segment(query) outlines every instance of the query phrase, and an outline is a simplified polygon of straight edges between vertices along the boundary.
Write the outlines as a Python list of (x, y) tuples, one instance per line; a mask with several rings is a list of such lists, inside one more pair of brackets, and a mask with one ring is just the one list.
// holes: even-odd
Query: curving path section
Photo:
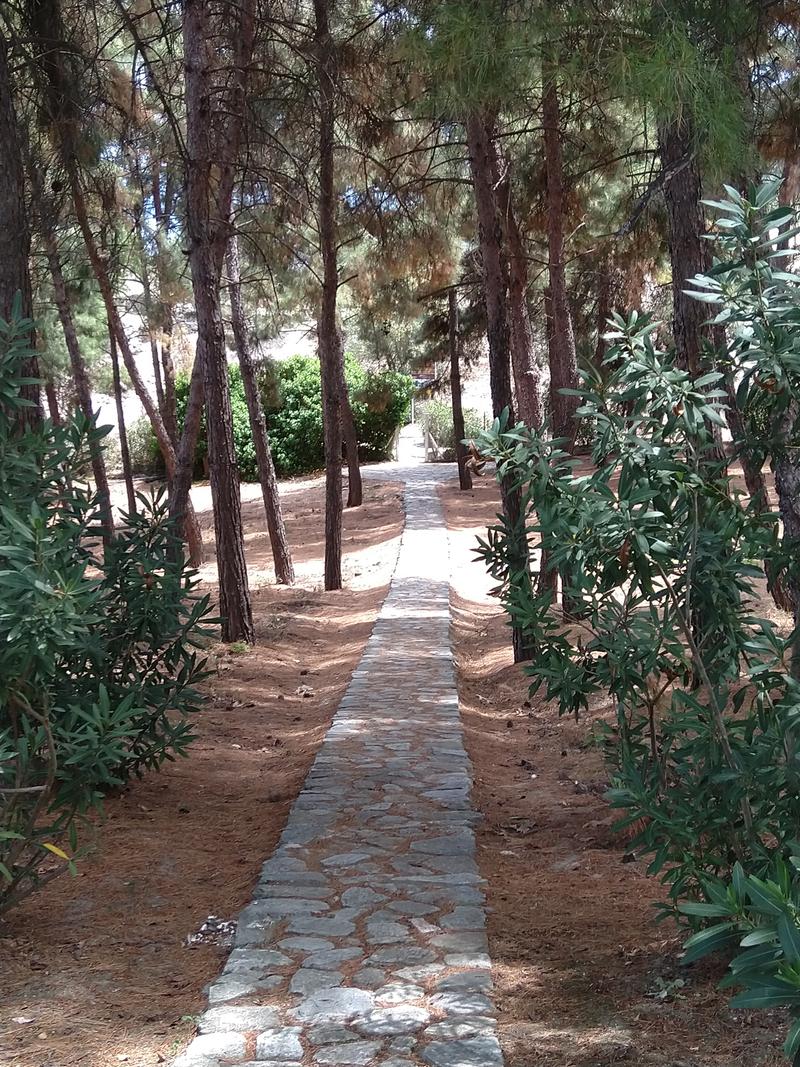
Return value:
[(209, 1008), (200, 1019), (199, 1034), (173, 1067), (221, 1067), (224, 1063), (282, 1067), (502, 1067), (503, 1059), (495, 1033), (482, 883), (475, 860), (474, 814), (470, 802), (471, 770), (463, 744), (450, 642), (448, 538), (435, 484), (442, 472), (430, 467), (394, 468), (405, 481), (406, 523), (394, 579), (367, 646), (272, 857), (265, 864), (252, 902), (240, 915), (235, 946), (221, 976), (209, 989)]

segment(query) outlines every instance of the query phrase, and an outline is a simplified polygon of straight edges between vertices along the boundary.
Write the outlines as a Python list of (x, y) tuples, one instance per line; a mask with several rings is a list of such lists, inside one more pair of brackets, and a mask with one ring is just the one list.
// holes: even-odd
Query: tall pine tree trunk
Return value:
[[(478, 222), (489, 351), (490, 377), (493, 411), (496, 418), (507, 410), (510, 425), (514, 424), (510, 359), (510, 331), (507, 303), (507, 285), (502, 252), (502, 237), (494, 179), (494, 152), (490, 130), (491, 120), (475, 111), (467, 118), (466, 129)], [(519, 490), (507, 478), (501, 481), (501, 494), (504, 512), (512, 531), (511, 562), (516, 581), (529, 586), (530, 578), (527, 544)], [(521, 628), (513, 627), (512, 638), (515, 663), (528, 657)]]
[(223, 641), (255, 641), (242, 527), (239, 476), (234, 447), (227, 358), (220, 295), (221, 273), (228, 236), (234, 173), (244, 120), (244, 96), (254, 37), (254, 0), (245, 0), (216, 19), (207, 0), (185, 0), (183, 23), (186, 113), (186, 213), (189, 242), (189, 258), (198, 332), (196, 362), (200, 362), (204, 377), (210, 483), (213, 504)]
[(708, 307), (685, 292), (687, 280), (699, 273), (705, 273), (710, 261), (709, 244), (704, 239), (705, 230), (702, 207), (702, 186), (699, 166), (696, 156), (692, 125), (688, 116), (660, 124), (658, 131), (658, 144), (664, 178), (663, 186), (668, 218), (668, 241), (672, 279), (673, 309), (673, 333), (678, 364), (695, 377), (703, 372), (702, 344), (712, 342), (711, 328), (706, 324), (709, 318)]
[(448, 343), (450, 362), (450, 381), (452, 410), (456, 457), (458, 466), (460, 490), (472, 490), (472, 479), (467, 463), (469, 453), (465, 444), (465, 425), (463, 412), (460, 363), (461, 351), (458, 302), (455, 290), (451, 288), (448, 293)]
[[(79, 342), (61, 266), (61, 261), (53, 229), (43, 213), (42, 218), (43, 234), (56, 305), (63, 332), (79, 407), (87, 420), (93, 423), (94, 415), (89, 377)], [(90, 447), (90, 460), (100, 505), (104, 541), (108, 542), (114, 535), (114, 526), (111, 499), (102, 442), (94, 439)]]
[(235, 234), (228, 239), (227, 264), (231, 310), (231, 319), (254, 442), (260, 482), (277, 581), (284, 584), (293, 584), (295, 576), (283, 518), (275, 470), (249, 340), (242, 294), (238, 240)]
[(554, 438), (566, 438), (571, 449), (577, 431), (574, 414), (579, 402), (577, 397), (563, 395), (561, 389), (576, 389), (578, 382), (576, 353), (566, 280), (564, 228), (564, 178), (559, 101), (554, 69), (546, 63), (544, 91), (542, 101), (545, 159), (547, 182), (549, 295), (551, 324), (549, 353), (551, 418)]
[(338, 81), (336, 52), (330, 29), (330, 0), (314, 0), (316, 58), (320, 101), (319, 112), (319, 183), (318, 216), (320, 244), (323, 264), (322, 292), (318, 316), (318, 339), (321, 370), (326, 478), (325, 550), (324, 581), (326, 591), (340, 589), (342, 585), (341, 564), (342, 540), (342, 452), (343, 355), (337, 317), (338, 275), (336, 209), (334, 186), (334, 133), (336, 90)]
[(508, 276), (508, 300), (511, 335), (511, 358), (516, 390), (517, 415), (527, 426), (536, 427), (541, 426), (542, 418), (540, 373), (535, 357), (533, 337), (527, 302), (528, 269), (524, 243), (514, 211), (511, 180), (508, 162), (500, 158), (496, 164), (504, 170), (496, 178), (498, 203), (504, 242)]
[(348, 466), (348, 485), (347, 508), (362, 506), (363, 498), (363, 490), (358, 451), (358, 443), (357, 432), (344, 371), (344, 362), (342, 357), (340, 387), (342, 398), (342, 430), (346, 461)]
[(494, 185), (493, 152), (488, 118), (478, 113), (473, 113), (467, 121), (466, 128), (478, 221), (484, 293), (486, 307), (490, 370), (490, 387), (495, 417), (508, 408), (510, 425), (514, 420), (510, 360), (510, 330), (507, 301), (508, 282), (503, 261), (501, 229)]
[[(30, 247), (30, 237), (25, 202), (24, 172), (8, 60), (6, 40), (0, 32), (0, 318), (10, 321), (17, 294), (21, 294), (19, 308), (23, 318), (30, 318), (32, 311), (31, 286), (28, 259)], [(20, 410), (19, 419), (22, 425), (32, 425), (39, 421), (41, 415), (38, 383), (21, 386), (21, 395), (30, 402), (30, 406)], [(38, 378), (38, 366), (34, 351), (34, 340), (31, 336), (30, 348), (32, 352), (20, 370), (24, 377)]]
[(45, 391), (49, 416), (54, 426), (62, 426), (63, 422), (59, 406), (58, 398), (54, 384), (51, 378), (48, 377), (44, 382)]
[(192, 280), (198, 330), (198, 359), (204, 368), (209, 474), (214, 517), (219, 588), (219, 608), (222, 621), (222, 640), (228, 642), (241, 641), (255, 643), (242, 524), (239, 474), (234, 447), (228, 370), (220, 296), (220, 279), (208, 255), (196, 255), (192, 264)]
[(109, 338), (113, 385), (123, 476), (126, 488), (127, 501), (129, 514), (136, 514), (137, 510), (135, 488), (124, 414), (118, 351), (115, 332), (109, 323)]
[[(72, 308), (64, 277), (51, 208), (43, 188), (40, 173), (35, 161), (28, 158), (28, 170), (33, 199), (52, 281), (54, 298), (67, 349), (74, 386), (79, 408), (86, 419), (93, 423), (94, 416), (89, 375), (82, 353), (72, 312)], [(108, 542), (114, 535), (113, 511), (102, 442), (94, 439), (90, 446), (90, 461), (101, 510), (104, 541)]]

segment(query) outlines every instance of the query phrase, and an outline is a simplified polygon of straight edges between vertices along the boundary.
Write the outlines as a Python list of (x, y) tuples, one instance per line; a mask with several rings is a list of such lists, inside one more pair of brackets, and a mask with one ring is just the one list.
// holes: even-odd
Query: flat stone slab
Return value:
[(495, 1036), (483, 1036), (461, 1040), (432, 1043), (426, 1047), (422, 1054), (423, 1061), (431, 1067), (503, 1067), (503, 1059), (499, 1043)]
[(281, 1027), (283, 1028), (272, 1029), (258, 1035), (256, 1042), (256, 1055), (259, 1060), (297, 1060), (302, 1058), (303, 1050), (300, 1038), (301, 1031), (299, 1027)]
[(277, 1013), (272, 1007), (264, 1007), (233, 1006), (211, 1008), (202, 1015), (198, 1023), (198, 1029), (201, 1034), (234, 1032), (239, 1033), (256, 1030), (262, 1030), (279, 1024), (279, 1018)]
[(410, 1005), (399, 1005), (376, 1009), (367, 1015), (354, 1021), (354, 1026), (359, 1033), (374, 1036), (395, 1036), (417, 1032), (427, 1025), (430, 1020), (430, 1012), (423, 1007)]
[(404, 482), (406, 521), (392, 584), (361, 658), (272, 856), (264, 862), (252, 901), (240, 914), (234, 948), (220, 976), (209, 988), (210, 1008), (199, 1018), (198, 1035), (172, 1067), (483, 1067), (504, 1067), (492, 1005), (482, 877), (477, 866), (474, 826), (479, 817), (471, 807), (471, 766), (464, 746), (450, 636), (448, 541), (436, 484), (442, 476), (454, 478), (453, 468), (434, 465), (397, 469)]
[(362, 1017), (371, 1012), (374, 1006), (374, 994), (367, 991), (351, 987), (337, 989), (328, 989), (317, 991), (305, 997), (292, 1011), (293, 1016), (301, 1021), (315, 1023), (335, 1021), (349, 1021), (357, 1017)]
[(370, 1065), (375, 1063), (375, 1059), (381, 1048), (381, 1042), (358, 1041), (334, 1046), (329, 1046), (316, 1052), (314, 1058), (315, 1064), (326, 1065), (347, 1065), (347, 1067), (351, 1065)]

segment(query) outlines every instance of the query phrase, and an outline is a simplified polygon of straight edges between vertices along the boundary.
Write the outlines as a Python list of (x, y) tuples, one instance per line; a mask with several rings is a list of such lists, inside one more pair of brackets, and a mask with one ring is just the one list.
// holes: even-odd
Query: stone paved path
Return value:
[(241, 912), (235, 946), (221, 976), (209, 989), (209, 1008), (199, 1021), (199, 1035), (173, 1067), (216, 1067), (225, 1064), (319, 1067), (362, 1065), (381, 1067), (502, 1067), (503, 1059), (495, 1033), (482, 883), (475, 861), (474, 814), (470, 804), (470, 766), (463, 744), (449, 634), (449, 571), (447, 535), (436, 490), (441, 471), (420, 467), (398, 472), (406, 481), (406, 525), (392, 586), (360, 662), (272, 857), (265, 863), (253, 902)]

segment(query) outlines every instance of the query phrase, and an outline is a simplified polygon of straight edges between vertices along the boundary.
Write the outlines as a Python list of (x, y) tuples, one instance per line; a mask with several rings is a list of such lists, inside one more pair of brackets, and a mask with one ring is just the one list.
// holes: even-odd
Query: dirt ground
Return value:
[[(231, 920), (249, 899), (261, 864), (271, 852), (369, 634), (395, 564), (402, 521), (399, 485), (366, 482), (364, 508), (344, 513), (344, 593), (321, 592), (324, 502), (320, 482), (307, 480), (282, 486), (285, 518), (300, 580), (292, 589), (275, 587), (257, 487), (244, 487), (246, 532), (258, 643), (251, 652), (235, 655), (222, 646), (212, 651), (217, 674), (207, 683), (211, 698), (197, 721), (198, 738), (188, 759), (178, 761), (107, 801), (105, 822), (98, 829), (98, 853), (81, 864), (78, 877), (59, 879), (0, 921), (0, 1063), (7, 1067), (145, 1067), (169, 1061), (193, 1034), (194, 1018), (204, 1007), (204, 987), (220, 970), (228, 950), (216, 943), (187, 947), (187, 940), (210, 915)], [(201, 512), (208, 558), (213, 560), (213, 535), (208, 511)], [(209, 562), (200, 573), (213, 589), (216, 568)], [(198, 510), (211, 504), (206, 488), (195, 493)]]
[(779, 1052), (782, 1019), (763, 1013), (731, 1012), (716, 985), (723, 971), (707, 967), (682, 968), (678, 959), (682, 939), (674, 924), (655, 925), (653, 903), (659, 896), (659, 882), (646, 875), (644, 861), (627, 862), (625, 845), (609, 829), (615, 817), (604, 801), (605, 779), (602, 758), (591, 742), (591, 721), (559, 719), (557, 708), (539, 698), (528, 700), (526, 678), (511, 658), (510, 635), (497, 601), (489, 596), (491, 582), (471, 558), (476, 539), (500, 508), (494, 479), (486, 477), (469, 494), (449, 487), (442, 490), (451, 538), (455, 578), (451, 601), (462, 713), (475, 774), (475, 805), (485, 818), (479, 829), (480, 863), (489, 884), (489, 934), (496, 986), (501, 1039), (508, 1067), (610, 1067), (619, 1063), (655, 1067), (771, 1067), (786, 1063)]

